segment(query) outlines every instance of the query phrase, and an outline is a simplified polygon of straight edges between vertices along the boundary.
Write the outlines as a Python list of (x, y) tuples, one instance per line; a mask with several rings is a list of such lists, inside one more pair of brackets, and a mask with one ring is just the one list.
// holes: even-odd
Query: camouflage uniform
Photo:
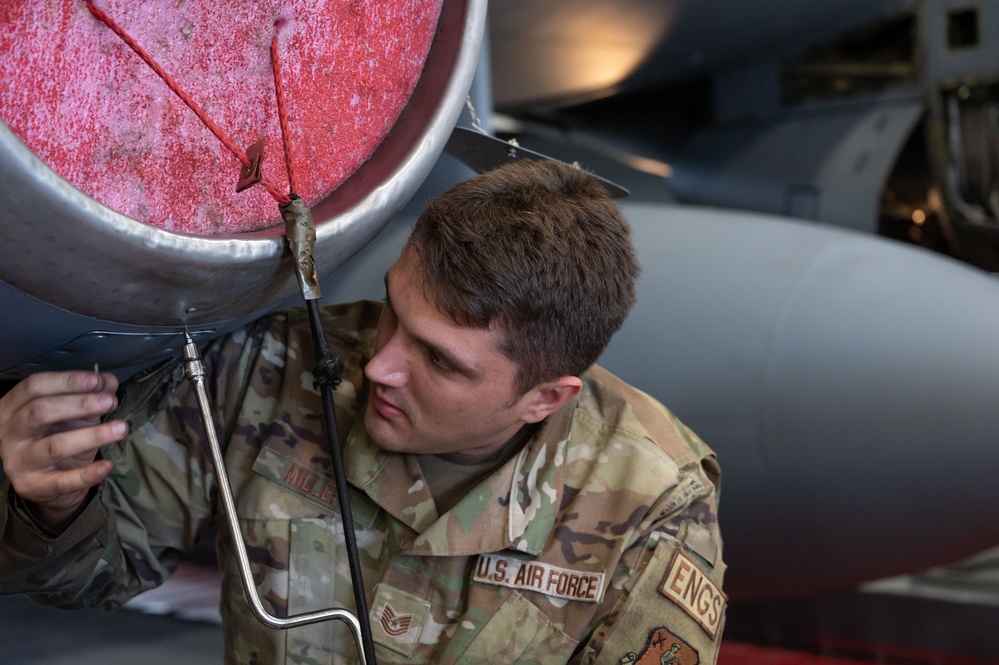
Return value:
[[(348, 369), (335, 397), (378, 662), (501, 663), (505, 662), (714, 663), (724, 621), (723, 567), (716, 511), (718, 467), (711, 451), (658, 403), (596, 366), (585, 374), (582, 394), (545, 421), (526, 446), (445, 513), (440, 515), (415, 457), (381, 452), (363, 431), (363, 363), (372, 356), (380, 304), (368, 302), (322, 309), (330, 341)], [(354, 609), (335, 490), (322, 427), (321, 401), (313, 387), (311, 345), (304, 311), (275, 315), (209, 345), (205, 352), (216, 420), (257, 587), (268, 611), (280, 616), (337, 606)], [(117, 607), (139, 592), (159, 585), (217, 514), (216, 490), (194, 396), (177, 362), (133, 379), (117, 416), (130, 420), (131, 435), (105, 452), (116, 470), (76, 522), (57, 539), (44, 534), (6, 487), (0, 507), (0, 593), (27, 592), (46, 605)], [(228, 534), (218, 529), (227, 663), (357, 663), (351, 638), (339, 621), (274, 632), (258, 623), (245, 604)]]

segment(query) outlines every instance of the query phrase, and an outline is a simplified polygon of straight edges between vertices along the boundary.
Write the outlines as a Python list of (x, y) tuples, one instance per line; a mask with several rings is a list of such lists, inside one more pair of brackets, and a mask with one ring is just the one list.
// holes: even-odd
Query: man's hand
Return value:
[(0, 456), (5, 474), (11, 481), (14, 491), (30, 504), (34, 515), (53, 531), (60, 532), (73, 520), (82, 508), (90, 488), (100, 483), (111, 474), (111, 462), (95, 460), (96, 452), (101, 447), (123, 438), (128, 431), (125, 421), (100, 422), (100, 417), (112, 411), (117, 406), (116, 393), (118, 382), (114, 374), (78, 371), (39, 373), (22, 381), (0, 399)]

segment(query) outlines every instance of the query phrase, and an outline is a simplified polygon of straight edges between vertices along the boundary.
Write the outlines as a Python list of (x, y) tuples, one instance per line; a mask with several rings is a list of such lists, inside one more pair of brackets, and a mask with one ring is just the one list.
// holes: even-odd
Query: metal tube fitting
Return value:
[(216, 431), (209, 398), (205, 386), (205, 367), (198, 347), (189, 334), (185, 333), (185, 344), (183, 350), (185, 376), (195, 389), (202, 421), (207, 438), (221, 498), (224, 516), (232, 541), (237, 560), (241, 582), (246, 599), (255, 617), (263, 624), (274, 629), (284, 629), (331, 620), (339, 620), (346, 624), (351, 632), (361, 665), (366, 665), (359, 622), (356, 616), (341, 608), (334, 608), (299, 614), (283, 618), (272, 615), (263, 606), (253, 580), (245, 542), (239, 525), (233, 496)]

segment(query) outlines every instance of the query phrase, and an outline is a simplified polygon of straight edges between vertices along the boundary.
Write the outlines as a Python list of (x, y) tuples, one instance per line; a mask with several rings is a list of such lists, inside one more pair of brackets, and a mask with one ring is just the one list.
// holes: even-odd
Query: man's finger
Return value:
[(114, 374), (82, 371), (70, 371), (66, 372), (43, 372), (31, 375), (18, 383), (3, 398), (11, 411), (22, 407), (36, 398), (60, 395), (101, 392), (113, 393), (117, 390), (119, 382)]
[(99, 460), (82, 467), (68, 470), (57, 470), (40, 472), (20, 477), (16, 483), (12, 477), (13, 490), (22, 498), (43, 508), (58, 511), (77, 507), (91, 488), (110, 476), (111, 463), (105, 460)]
[[(127, 424), (123, 421), (117, 420), (98, 425), (51, 435), (27, 446), (23, 453), (27, 462), (25, 466), (37, 469), (43, 469), (56, 466), (65, 461), (84, 455), (93, 456), (98, 449), (121, 439), (127, 434)], [(80, 464), (72, 464), (73, 468)]]
[(93, 392), (102, 390), (107, 382), (106, 377), (114, 375), (101, 375), (88, 371), (67, 371), (63, 372), (42, 372), (31, 375), (22, 381), (12, 390), (21, 392), (26, 402), (39, 397), (54, 395)]
[(100, 483), (110, 475), (112, 466), (110, 462), (105, 460), (99, 460), (80, 468), (64, 471), (56, 471), (45, 474), (46, 485), (53, 490), (52, 499), (63, 496), (71, 496), (77, 493), (85, 491)]
[(33, 506), (32, 512), (43, 519), (48, 526), (55, 526), (79, 509), (91, 488), (101, 483), (111, 474), (112, 464), (104, 459), (80, 468), (66, 471), (56, 471), (37, 474), (29, 480), (14, 489), (19, 495)]
[(86, 393), (39, 397), (27, 404), (21, 409), (22, 415), (12, 419), (10, 428), (21, 428), (20, 434), (27, 437), (44, 435), (51, 427), (64, 423), (98, 418), (112, 411), (116, 405), (116, 397), (110, 393)]

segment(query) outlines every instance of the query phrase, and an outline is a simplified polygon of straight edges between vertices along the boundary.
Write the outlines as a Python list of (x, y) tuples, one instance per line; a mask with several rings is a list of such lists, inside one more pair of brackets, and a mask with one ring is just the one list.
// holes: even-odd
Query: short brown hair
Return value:
[(518, 160), (463, 181), (430, 203), (418, 220), (407, 245), (419, 260), (425, 281), (423, 293), (440, 311), (462, 325), (486, 328), (495, 325), (505, 333), (501, 351), (518, 365), (517, 386), (521, 394), (540, 383), (562, 376), (579, 375), (595, 361), (628, 314), (635, 299), (635, 282), (640, 270), (631, 240), (631, 230), (621, 211), (600, 181), (579, 168), (554, 161)]

